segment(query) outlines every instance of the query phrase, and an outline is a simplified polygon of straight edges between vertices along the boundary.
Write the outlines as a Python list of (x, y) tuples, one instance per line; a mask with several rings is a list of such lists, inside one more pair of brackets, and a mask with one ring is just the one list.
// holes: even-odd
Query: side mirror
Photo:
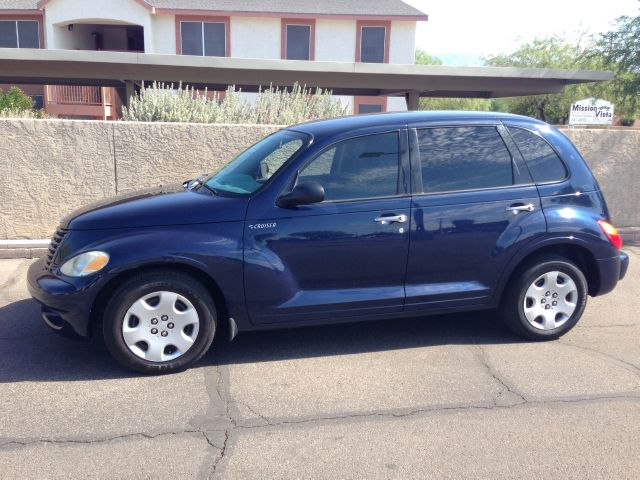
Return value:
[(322, 202), (325, 197), (325, 191), (320, 183), (313, 181), (306, 182), (303, 182), (295, 186), (292, 191), (279, 197), (277, 204), (279, 207), (286, 208), (291, 208), (300, 205), (305, 205)]

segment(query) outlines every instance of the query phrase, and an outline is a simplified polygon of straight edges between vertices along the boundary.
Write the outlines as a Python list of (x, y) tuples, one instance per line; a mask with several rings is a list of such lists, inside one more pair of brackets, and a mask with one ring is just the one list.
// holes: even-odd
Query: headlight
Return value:
[(94, 251), (81, 254), (65, 262), (60, 271), (64, 274), (71, 277), (81, 277), (93, 274), (104, 268), (109, 263), (109, 256), (107, 253), (99, 251)]

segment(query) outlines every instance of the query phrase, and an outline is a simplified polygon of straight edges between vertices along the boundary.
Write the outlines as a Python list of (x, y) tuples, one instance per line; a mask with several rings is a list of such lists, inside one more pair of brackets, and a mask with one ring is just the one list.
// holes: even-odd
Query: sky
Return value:
[(429, 22), (419, 22), (415, 46), (443, 59), (446, 65), (479, 65), (483, 56), (514, 51), (520, 44), (533, 40), (537, 37), (556, 35), (578, 39), (580, 32), (595, 33), (607, 31), (615, 19), (622, 15), (638, 15), (640, 11), (640, 0), (536, 0), (530, 3), (519, 0), (403, 0), (429, 15)]

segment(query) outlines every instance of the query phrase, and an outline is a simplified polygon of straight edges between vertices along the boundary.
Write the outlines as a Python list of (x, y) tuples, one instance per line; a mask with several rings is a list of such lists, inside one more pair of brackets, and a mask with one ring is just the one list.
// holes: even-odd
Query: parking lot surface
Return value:
[(590, 300), (584, 317), (575, 329), (560, 340), (546, 343), (526, 343), (506, 332), (490, 312), (246, 334), (229, 343), (220, 338), (201, 362), (187, 372), (163, 377), (139, 376), (117, 367), (99, 340), (88, 342), (68, 340), (50, 332), (41, 321), (37, 304), (28, 297), (24, 279), (31, 260), (0, 261), (0, 476), (4, 478), (439, 478), (640, 478), (640, 250), (629, 248), (631, 263), (627, 278), (610, 295)]

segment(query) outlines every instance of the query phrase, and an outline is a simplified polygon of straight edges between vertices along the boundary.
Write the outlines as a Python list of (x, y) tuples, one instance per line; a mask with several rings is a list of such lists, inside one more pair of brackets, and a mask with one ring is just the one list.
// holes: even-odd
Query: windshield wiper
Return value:
[(206, 184), (205, 180), (210, 175), (204, 174), (197, 178), (183, 183), (183, 187), (189, 190), (196, 191), (203, 187), (210, 192), (216, 196), (220, 196), (219, 191), (212, 187)]
[(203, 182), (199, 184), (198, 189), (203, 187), (210, 192), (216, 196), (220, 196), (220, 195), (219, 191)]

